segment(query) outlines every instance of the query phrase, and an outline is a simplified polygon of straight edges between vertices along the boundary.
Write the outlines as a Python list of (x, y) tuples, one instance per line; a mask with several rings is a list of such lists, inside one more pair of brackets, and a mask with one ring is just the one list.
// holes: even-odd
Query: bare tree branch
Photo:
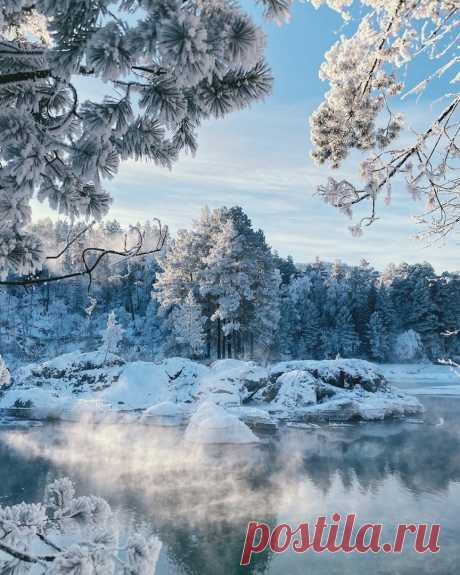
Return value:
[[(168, 236), (168, 226), (162, 226), (159, 221), (159, 236), (156, 244), (154, 248), (147, 250), (142, 250), (145, 238), (139, 231), (138, 240), (135, 245), (122, 251), (93, 247), (84, 248), (81, 257), (84, 269), (67, 274), (45, 278), (28, 277), (15, 280), (0, 280), (0, 285), (20, 286), (24, 286), (45, 284), (83, 276), (88, 276), (89, 280), (88, 287), (89, 292), (92, 284), (92, 274), (104, 258), (110, 255), (118, 256), (124, 258), (141, 257), (160, 252), (164, 246)], [(92, 254), (97, 254), (96, 259), (90, 263), (87, 258)], [(66, 251), (70, 246), (68, 244), (60, 255)], [(78, 238), (74, 238), (71, 243), (73, 243)], [(55, 259), (52, 255), (49, 259)]]

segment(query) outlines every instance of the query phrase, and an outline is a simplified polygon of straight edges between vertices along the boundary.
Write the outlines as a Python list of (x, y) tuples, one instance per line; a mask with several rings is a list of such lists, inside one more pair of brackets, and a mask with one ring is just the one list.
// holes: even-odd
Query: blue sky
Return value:
[[(414, 203), (402, 186), (395, 186), (392, 205), (380, 209), (380, 219), (359, 238), (353, 238), (348, 229), (350, 221), (314, 195), (318, 184), (324, 182), (331, 171), (314, 165), (308, 156), (310, 151), (308, 117), (321, 101), (326, 87), (318, 78), (318, 70), (325, 52), (341, 33), (350, 34), (350, 28), (342, 28), (341, 17), (325, 7), (315, 10), (311, 5), (297, 2), (290, 23), (283, 25), (263, 24), (268, 36), (267, 56), (275, 78), (274, 94), (264, 102), (219, 121), (209, 121), (202, 126), (199, 136), (200, 147), (195, 158), (185, 157), (170, 171), (148, 164), (128, 162), (123, 165), (117, 177), (104, 186), (113, 194), (114, 201), (110, 216), (126, 224), (158, 217), (174, 231), (189, 226), (191, 220), (198, 217), (203, 206), (241, 205), (252, 219), (255, 226), (263, 229), (271, 246), (282, 255), (291, 254), (297, 262), (306, 262), (318, 257), (329, 260), (339, 259), (356, 264), (364, 257), (378, 268), (384, 268), (388, 263), (430, 261), (437, 270), (460, 268), (457, 258), (457, 240), (453, 235), (442, 243), (428, 246), (412, 237), (420, 230), (411, 217), (424, 209), (422, 204)], [(402, 108), (416, 125), (429, 112), (427, 102), (411, 100)], [(334, 177), (357, 179), (358, 162), (348, 161), (342, 168), (334, 173)], [(35, 218), (53, 215), (44, 205), (34, 204)], [(245, 6), (258, 18), (260, 14), (253, 2), (245, 1)], [(414, 80), (424, 72), (422, 64), (413, 73)]]

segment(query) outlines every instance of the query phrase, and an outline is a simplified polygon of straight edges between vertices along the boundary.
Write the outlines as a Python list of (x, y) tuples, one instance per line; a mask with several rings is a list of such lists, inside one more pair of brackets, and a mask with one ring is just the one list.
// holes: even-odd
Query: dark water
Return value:
[[(433, 423), (443, 417), (443, 424), (385, 423), (303, 429), (285, 429), (277, 437), (266, 437), (261, 445), (248, 447), (201, 448), (184, 445), (178, 432), (165, 429), (126, 426), (94, 427), (87, 425), (48, 425), (32, 428), (0, 427), (0, 504), (40, 500), (46, 483), (58, 476), (68, 475), (74, 479), (81, 494), (92, 493), (105, 497), (119, 512), (121, 521), (129, 525), (147, 521), (164, 543), (157, 574), (230, 575), (240, 573), (288, 575), (379, 575), (410, 575), (414, 574), (457, 575), (460, 569), (460, 399), (424, 399)], [(419, 555), (409, 547), (402, 555), (380, 554), (295, 554), (289, 551), (281, 555), (266, 553), (256, 556), (250, 567), (239, 567), (247, 521), (256, 520), (273, 526), (280, 523), (314, 522), (319, 515), (331, 516), (334, 512), (358, 514), (359, 521), (382, 523), (391, 542), (396, 523), (441, 523), (440, 553)]]

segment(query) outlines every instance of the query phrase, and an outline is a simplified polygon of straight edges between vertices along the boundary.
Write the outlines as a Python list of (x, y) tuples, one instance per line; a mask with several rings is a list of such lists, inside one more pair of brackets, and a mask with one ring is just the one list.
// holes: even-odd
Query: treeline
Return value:
[[(364, 261), (358, 266), (318, 261), (298, 267), (291, 258), (282, 258), (270, 249), (261, 230), (254, 230), (250, 220), (240, 207), (204, 211), (199, 219), (170, 239), (160, 255), (137, 258), (108, 257), (96, 268), (90, 291), (85, 277), (37, 286), (3, 288), (0, 293), (0, 352), (11, 365), (32, 361), (75, 349), (88, 350), (97, 347), (111, 311), (125, 330), (119, 351), (129, 359), (151, 359), (169, 355), (179, 355), (206, 360), (221, 358), (251, 358), (255, 359), (361, 357), (377, 361), (414, 361), (425, 358), (433, 360), (460, 355), (460, 274), (447, 272), (436, 274), (429, 263), (392, 265), (380, 273)], [(155, 244), (157, 231), (154, 223), (139, 224), (133, 229), (124, 229), (116, 220), (92, 228), (80, 236), (58, 260), (50, 260), (41, 277), (80, 269), (82, 249), (89, 246), (118, 248), (141, 231), (147, 243)], [(48, 253), (56, 254), (83, 229), (47, 220), (34, 225), (35, 230), (46, 242)]]

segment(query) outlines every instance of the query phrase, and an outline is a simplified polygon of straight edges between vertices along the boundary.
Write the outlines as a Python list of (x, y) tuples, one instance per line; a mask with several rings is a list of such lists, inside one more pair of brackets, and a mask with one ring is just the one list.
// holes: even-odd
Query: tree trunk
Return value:
[(206, 358), (209, 359), (211, 358), (211, 325), (209, 320), (207, 320), (206, 325)]
[(217, 358), (219, 359), (223, 358), (221, 356), (221, 321), (219, 317), (217, 320)]

